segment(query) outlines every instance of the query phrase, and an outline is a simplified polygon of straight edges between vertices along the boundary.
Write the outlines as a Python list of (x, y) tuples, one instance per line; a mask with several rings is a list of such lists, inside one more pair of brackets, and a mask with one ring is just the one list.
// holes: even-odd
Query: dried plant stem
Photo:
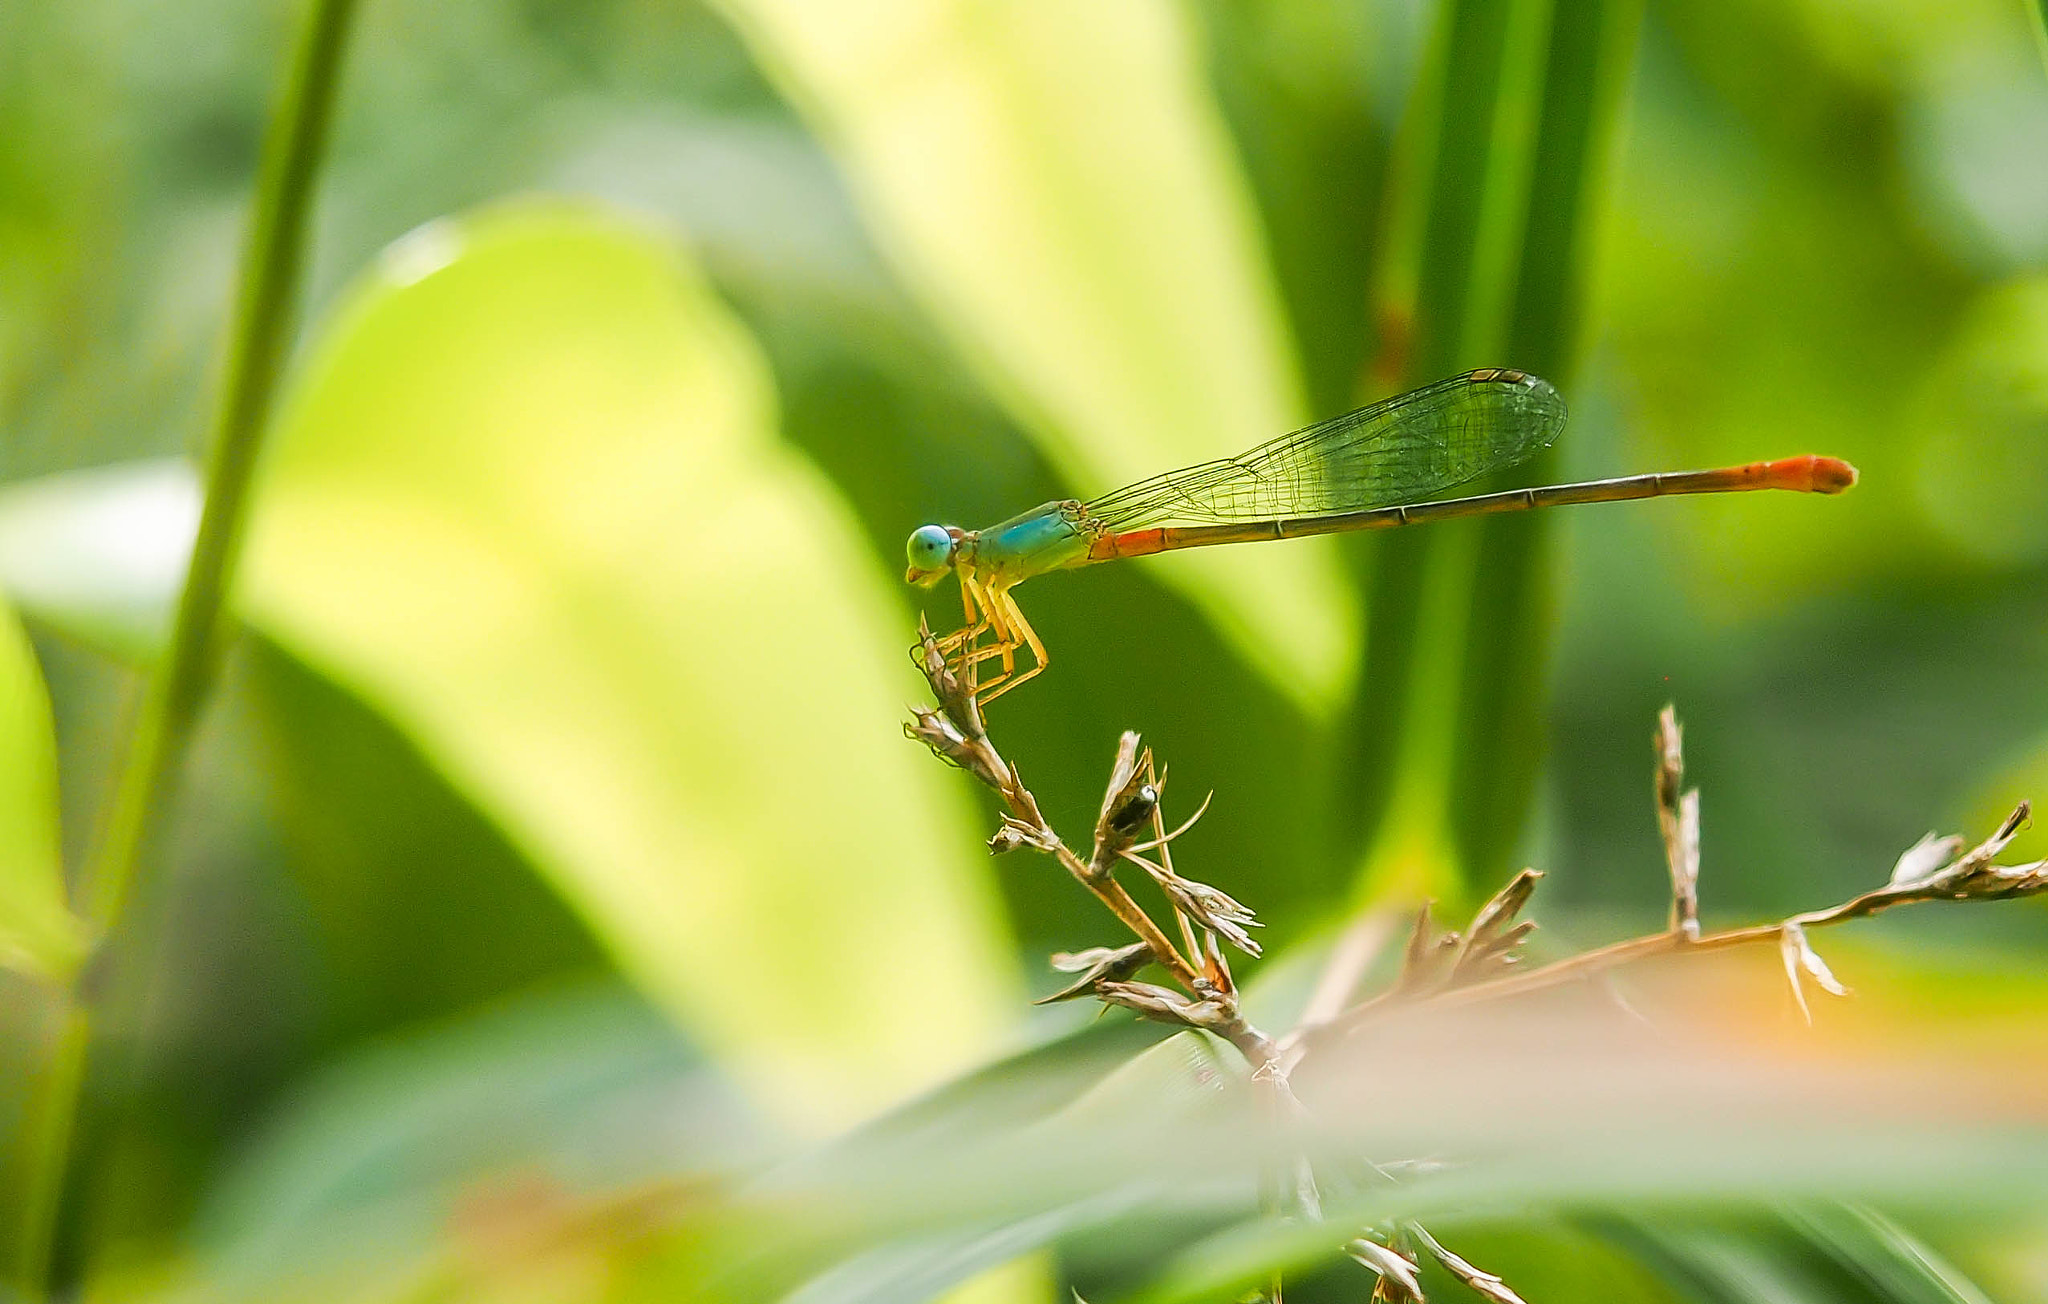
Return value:
[(1077, 873), (1076, 877), (1150, 948), (1155, 959), (1171, 974), (1175, 981), (1191, 992), (1197, 991), (1202, 978), (1167, 938), (1165, 934), (1120, 884), (1110, 877), (1092, 881), (1087, 875)]
[[(2006, 867), (1991, 864), (1993, 857), (2010, 841), (2030, 815), (2030, 805), (2023, 801), (1982, 844), (1940, 869), (1870, 890), (1831, 907), (1797, 914), (1777, 923), (1744, 926), (1693, 937), (1684, 932), (1682, 912), (1678, 928), (1621, 941), (1539, 967), (1416, 996), (1395, 990), (1355, 1007), (1323, 1028), (1313, 1030), (1313, 1036), (1341, 1035), (1363, 1024), (1397, 1001), (1424, 1001), (1439, 1005), (1463, 1005), (1514, 997), (1571, 983), (1658, 955), (1695, 953), (1763, 943), (1787, 946), (1789, 939), (1804, 949), (1804, 932), (1870, 916), (1895, 907), (1931, 901), (1988, 901), (2048, 893), (2048, 862)], [(1794, 973), (1794, 994), (1804, 1008)]]
[[(1256, 956), (1259, 948), (1244, 929), (1257, 923), (1251, 911), (1216, 888), (1182, 877), (1174, 868), (1170, 845), (1202, 812), (1169, 833), (1160, 804), (1165, 779), (1134, 732), (1122, 735), (1087, 858), (1057, 837), (1030, 791), (988, 740), (971, 679), (956, 675), (927, 627), (915, 652), (940, 706), (915, 709), (907, 734), (998, 792), (1008, 812), (990, 847), (998, 853), (1028, 846), (1051, 855), (1139, 938), (1137, 943), (1054, 957), (1055, 968), (1083, 975), (1047, 1001), (1089, 996), (1157, 1021), (1209, 1032), (1230, 1041), (1247, 1060), (1273, 1136), (1273, 1160), (1262, 1184), (1261, 1202), (1269, 1213), (1318, 1224), (1323, 1218), (1315, 1174), (1286, 1138), (1306, 1111), (1290, 1085), (1291, 1070), (1318, 1046), (1356, 1031), (1391, 1009), (1476, 1004), (1579, 982), (1647, 958), (1774, 942), (1780, 949), (1795, 1003), (1806, 1014), (1805, 982), (1839, 995), (1847, 992), (1807, 940), (1807, 932), (1916, 902), (1996, 900), (2048, 892), (2048, 861), (2009, 867), (1993, 863), (2030, 813), (2023, 802), (1983, 843), (1956, 857), (1962, 839), (1928, 837), (1904, 854), (1886, 885), (1830, 907), (1763, 924), (1701, 934), (1698, 917), (1700, 854), (1699, 791), (1683, 789), (1682, 733), (1671, 707), (1660, 714), (1654, 790), (1673, 896), (1669, 927), (1529, 970), (1513, 969), (1534, 923), (1518, 919), (1542, 875), (1525, 868), (1480, 908), (1462, 934), (1439, 929), (1427, 904), (1417, 913), (1397, 980), (1380, 996), (1352, 1005), (1353, 994), (1392, 930), (1385, 915), (1362, 917), (1339, 940), (1299, 1023), (1277, 1042), (1244, 1019), (1218, 937)], [(1374, 1299), (1421, 1301), (1415, 1257), (1368, 1235), (1348, 1242), (1346, 1252), (1379, 1275)], [(1522, 1304), (1504, 1281), (1450, 1252), (1415, 1223), (1404, 1230), (1472, 1291), (1497, 1304)], [(1185, 949), (1178, 947), (1114, 877), (1120, 863), (1141, 866), (1168, 897)], [(1180, 992), (1133, 980), (1148, 961), (1165, 968)], [(1279, 1299), (1277, 1280), (1265, 1297)]]
[[(1178, 878), (1169, 867), (1147, 863), (1137, 852), (1152, 846), (1164, 852), (1174, 835), (1166, 832), (1158, 810), (1160, 784), (1136, 733), (1125, 733), (1120, 740), (1089, 857), (1084, 858), (1059, 837), (1015, 769), (989, 741), (971, 681), (963, 681), (950, 666), (928, 627), (921, 626), (916, 655), (938, 703), (938, 709), (916, 708), (905, 733), (996, 791), (1007, 811), (1004, 823), (989, 845), (998, 853), (1027, 846), (1052, 856), (1135, 935), (1186, 996), (1129, 981), (1121, 966), (1113, 972), (1108, 962), (1073, 991), (1132, 1008), (1144, 1016), (1208, 1031), (1231, 1042), (1269, 1082), (1280, 1057), (1276, 1042), (1243, 1019), (1226, 966), (1204, 964), (1204, 947), (1191, 943), (1185, 954), (1115, 878), (1116, 868), (1127, 860), (1143, 865), (1167, 886), (1209, 895), (1176, 902), (1185, 936), (1195, 937), (1186, 916), (1217, 900), (1238, 912), (1244, 909), (1222, 894)], [(1233, 917), (1208, 921), (1243, 936)], [(1140, 833), (1149, 826), (1156, 836), (1142, 845)]]

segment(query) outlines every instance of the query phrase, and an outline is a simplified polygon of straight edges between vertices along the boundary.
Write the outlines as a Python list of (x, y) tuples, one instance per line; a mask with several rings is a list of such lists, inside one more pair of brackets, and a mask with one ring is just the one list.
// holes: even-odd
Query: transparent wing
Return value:
[(1541, 379), (1516, 371), (1493, 369), (1466, 373), (1284, 435), (1241, 455), (1167, 472), (1087, 502), (1086, 511), (1115, 532), (1174, 523), (1227, 523), (1331, 514), (1415, 502), (1498, 469), (1517, 465), (1554, 441), (1564, 425), (1566, 407), (1554, 387)]

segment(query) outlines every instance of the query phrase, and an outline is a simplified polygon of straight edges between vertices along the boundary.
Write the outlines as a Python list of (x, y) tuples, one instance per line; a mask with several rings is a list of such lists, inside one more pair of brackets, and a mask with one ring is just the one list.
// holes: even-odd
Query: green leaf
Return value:
[(1845, 1273), (1851, 1275), (1882, 1299), (1900, 1304), (1991, 1304), (1984, 1292), (1913, 1234), (1875, 1210), (1861, 1205), (1815, 1202), (1787, 1207), (1779, 1212), (1787, 1228)]
[[(1558, 0), (1551, 12), (1539, 115), (1530, 161), (1530, 191), (1502, 358), (1545, 376), (1569, 393), (1577, 392), (1593, 239), (1619, 112), (1633, 67), (1641, 0)], [(1556, 612), (1555, 514), (1542, 511), (1484, 521), (1472, 583), (1474, 625), (1486, 633), (1467, 642), (1452, 790), (1460, 795), (1450, 821), (1462, 862), (1479, 882), (1510, 870), (1526, 826), (1543, 757)], [(1561, 459), (1553, 447), (1516, 472), (1516, 484), (1554, 480)]]
[(1337, 412), (1353, 405), (1376, 325), (1372, 320), (1371, 263), (1385, 213), (1383, 198), (1395, 97), (1389, 93), (1413, 56), (1406, 17), (1364, 5), (1247, 5), (1234, 0), (1201, 0), (1195, 5), (1217, 100), (1242, 154), (1245, 175), (1257, 194), (1276, 285), (1287, 305), (1312, 411)]
[(1944, 542), (1964, 556), (1998, 567), (2038, 566), (2048, 555), (2048, 532), (2038, 509), (2038, 487), (2048, 472), (2048, 274), (2008, 281), (1980, 294), (1959, 323), (1953, 338), (1928, 372), (1909, 414), (1917, 444), (1912, 476), (1921, 508)]
[(958, 791), (899, 736), (900, 703), (914, 688), (895, 591), (816, 472), (776, 443), (768, 377), (753, 344), (666, 240), (590, 210), (534, 206), (432, 226), (409, 238), (352, 298), (312, 354), (263, 473), (241, 609), (288, 650), (378, 705), (531, 858), (630, 973), (777, 1111), (814, 1126), (843, 1122), (976, 1057), (1006, 1022), (1014, 987), (988, 884), (962, 853), (971, 844)]
[[(1618, 110), (1630, 71), (1639, 6), (1628, 0), (1561, 0), (1552, 7), (1513, 0), (1462, 0), (1443, 9), (1436, 43), (1445, 69), (1417, 119), (1438, 124), (1433, 166), (1421, 207), (1415, 314), (1417, 342), (1406, 380), (1419, 384), (1469, 365), (1507, 365), (1541, 373), (1571, 393), (1577, 365), (1593, 224)], [(1553, 635), (1551, 514), (1533, 512), (1375, 540), (1370, 616), (1373, 634), (1357, 734), (1365, 811), (1385, 811), (1365, 870), (1365, 888), (1447, 893), (1455, 870), (1483, 879), (1506, 870), (1521, 838), (1542, 758), (1542, 718)], [(1512, 484), (1542, 483), (1559, 465), (1553, 448), (1513, 472)]]
[(1647, 1215), (1617, 1213), (1588, 1219), (1588, 1225), (1619, 1246), (1626, 1247), (1701, 1304), (1744, 1304), (1759, 1299), (1836, 1304), (1990, 1304), (1985, 1294), (1913, 1236), (1872, 1209), (1846, 1204), (1815, 1201), (1772, 1209), (1762, 1209), (1706, 1219), (1675, 1213)]
[(86, 951), (85, 931), (66, 906), (58, 824), (55, 745), (49, 703), (33, 650), (13, 611), (0, 604), (0, 965), (45, 979), (63, 979), (74, 971)]
[[(1184, 463), (1233, 453), (1300, 423), (1305, 414), (1276, 291), (1262, 258), (1251, 205), (1180, 13), (1162, 0), (1125, 0), (1108, 7), (1072, 0), (984, 7), (959, 0), (901, 0), (838, 9), (774, 0), (723, 0), (722, 6), (839, 158), (884, 252), (1083, 497)], [(1163, 561), (1159, 574), (1187, 592), (1253, 662), (1304, 705), (1324, 708), (1341, 688), (1353, 657), (1352, 606), (1330, 550), (1297, 544), (1284, 549), (1222, 549)]]
[(502, 1173), (556, 1174), (591, 1189), (626, 1189), (657, 1174), (734, 1166), (757, 1158), (774, 1138), (661, 1018), (629, 991), (610, 983), (541, 990), (422, 1033), (374, 1044), (301, 1082), (289, 1104), (216, 1184), (197, 1218), (195, 1241), (237, 1271), (285, 1275), (338, 1230), (377, 1236), (388, 1253), (425, 1249), (463, 1193), (484, 1190)]
[[(1383, 359), (1379, 371), (1409, 388), (1473, 366), (1521, 365), (1502, 354), (1518, 251), (1514, 218), (1526, 192), (1533, 151), (1530, 127), (1537, 85), (1532, 5), (1523, 0), (1452, 0), (1437, 11), (1430, 73), (1419, 79), (1406, 126), (1410, 176), (1401, 202), (1402, 240), (1414, 242), (1411, 269), (1398, 248), (1385, 255), (1381, 276), (1385, 315), (1412, 318), (1413, 351)], [(1453, 522), (1423, 530), (1395, 532), (1371, 541), (1367, 607), (1371, 633), (1350, 723), (1353, 788), (1347, 803), (1367, 844), (1360, 888), (1396, 897), (1444, 896), (1460, 889), (1451, 818), (1457, 793), (1459, 724), (1470, 650), (1494, 634), (1476, 600), (1486, 522)]]

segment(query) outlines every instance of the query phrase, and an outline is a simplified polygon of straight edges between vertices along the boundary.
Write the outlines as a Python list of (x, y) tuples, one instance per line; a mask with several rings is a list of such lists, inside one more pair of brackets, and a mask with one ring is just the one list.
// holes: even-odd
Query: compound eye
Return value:
[(935, 571), (944, 569), (949, 565), (953, 546), (952, 536), (943, 526), (925, 525), (913, 532), (907, 543), (907, 557), (912, 567), (924, 571)]

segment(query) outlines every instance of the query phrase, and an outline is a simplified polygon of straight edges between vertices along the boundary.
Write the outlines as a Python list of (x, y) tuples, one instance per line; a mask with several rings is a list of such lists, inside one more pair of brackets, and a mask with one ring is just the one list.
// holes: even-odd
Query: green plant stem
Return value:
[[(221, 662), (223, 613), (245, 524), (248, 489), (293, 327), (314, 184), (332, 119), (342, 58), (357, 0), (309, 0), (300, 40), (264, 145), (219, 400), (209, 433), (204, 507), (167, 651), (154, 666), (97, 847), (83, 869), (78, 894), (84, 914), (102, 940), (116, 930), (158, 817), (173, 794), (198, 715)], [(47, 1283), (58, 1207), (90, 1041), (90, 1009), (75, 989), (64, 994), (60, 1025), (37, 1104), (38, 1159), (23, 1213), (25, 1277), (34, 1289)]]
[(49, 1021), (52, 1027), (23, 1126), (23, 1142), (19, 1154), (23, 1183), (15, 1228), (17, 1256), (14, 1277), (24, 1288), (41, 1295), (47, 1277), (59, 1206), (92, 1029), (85, 1008), (73, 990), (53, 990)]
[(121, 774), (99, 851), (88, 864), (80, 892), (86, 917), (104, 931), (117, 924), (154, 818), (173, 785), (200, 708), (220, 663), (222, 613), (245, 524), (247, 491), (292, 326), (314, 180), (332, 112), (344, 39), (356, 0), (313, 0), (288, 86), (265, 145), (220, 401), (210, 432), (204, 507), (166, 655), (157, 664)]

